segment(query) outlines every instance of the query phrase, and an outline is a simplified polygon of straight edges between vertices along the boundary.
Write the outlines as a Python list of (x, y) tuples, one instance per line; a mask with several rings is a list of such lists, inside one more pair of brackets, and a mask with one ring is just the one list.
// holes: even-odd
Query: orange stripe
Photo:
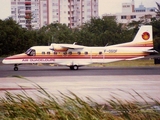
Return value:
[(74, 56), (43, 56), (45, 55), (41, 56), (25, 56), (21, 57), (23, 56), (16, 57), (6, 58), (6, 60), (21, 59), (92, 59), (90, 58), (95, 59), (104, 59), (102, 58), (109, 59), (114, 59), (112, 58), (116, 59), (120, 59), (131, 58), (143, 56), (149, 55), (147, 54), (137, 54), (135, 55), (112, 55), (98, 56), (82, 55), (78, 56), (80, 55)]
[(126, 45), (122, 45), (120, 46), (127, 47), (153, 47), (153, 42), (151, 41), (147, 41), (149, 42), (145, 42), (135, 43), (131, 43)]

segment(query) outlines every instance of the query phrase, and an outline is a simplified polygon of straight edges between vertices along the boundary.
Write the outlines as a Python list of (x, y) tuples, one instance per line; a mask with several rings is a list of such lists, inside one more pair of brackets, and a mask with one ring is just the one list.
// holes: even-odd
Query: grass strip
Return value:
[[(22, 90), (22, 93), (16, 94), (11, 93), (6, 91), (5, 95), (4, 96), (0, 98), (0, 119), (5, 120), (160, 120), (160, 104), (159, 100), (156, 100), (148, 96), (147, 97), (154, 102), (148, 102), (139, 94), (135, 91), (134, 92), (135, 94), (141, 98), (144, 102), (139, 102), (135, 99), (134, 101), (121, 100), (113, 96), (112, 99), (108, 100), (103, 104), (100, 104), (94, 101), (88, 97), (87, 96), (85, 100), (77, 96), (77, 95), (70, 91), (68, 95), (59, 92), (60, 94), (58, 97), (51, 94), (50, 94), (46, 91), (40, 86), (34, 83), (37, 90), (40, 95), (37, 95), (38, 100), (34, 100), (31, 96), (27, 95), (27, 92), (24, 90)], [(133, 94), (129, 93), (128, 93), (131, 97), (135, 98)]]

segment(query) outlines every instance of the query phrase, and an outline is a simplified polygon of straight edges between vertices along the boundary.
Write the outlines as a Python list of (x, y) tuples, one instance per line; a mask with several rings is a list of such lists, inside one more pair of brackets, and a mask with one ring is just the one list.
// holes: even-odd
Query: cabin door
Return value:
[(101, 51), (96, 52), (98, 51), (92, 51), (92, 62), (95, 63), (103, 63), (104, 61), (104, 51), (101, 50)]
[(97, 63), (103, 63), (104, 61), (104, 52), (103, 51), (99, 51), (96, 57), (97, 57), (96, 61), (97, 59)]

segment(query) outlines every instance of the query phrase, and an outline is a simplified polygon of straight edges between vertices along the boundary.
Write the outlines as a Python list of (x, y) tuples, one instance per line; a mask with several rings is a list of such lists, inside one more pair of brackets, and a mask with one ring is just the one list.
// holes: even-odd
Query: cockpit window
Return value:
[(35, 56), (36, 54), (35, 50), (32, 50), (30, 54), (31, 56)]
[(36, 55), (36, 51), (33, 49), (28, 49), (25, 53), (30, 56), (35, 56)]
[(28, 49), (25, 53), (28, 55), (31, 51), (33, 49)]

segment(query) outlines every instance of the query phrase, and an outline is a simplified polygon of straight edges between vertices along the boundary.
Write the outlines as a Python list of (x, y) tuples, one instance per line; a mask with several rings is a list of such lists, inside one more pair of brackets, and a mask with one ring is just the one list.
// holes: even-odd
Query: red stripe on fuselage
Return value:
[(84, 55), (80, 55), (82, 56), (77, 55), (71, 56), (73, 55), (61, 55), (63, 56), (59, 55), (61, 56), (56, 55), (55, 57), (55, 55), (49, 56), (33, 56), (35, 57), (31, 56), (27, 56), (23, 57), (25, 56), (19, 57), (15, 57), (5, 58), (5, 60), (10, 60), (25, 59), (127, 59), (136, 57), (145, 56), (149, 54), (139, 54), (131, 55), (127, 54), (129, 55), (106, 55), (104, 56), (100, 55), (102, 56), (94, 55), (95, 56), (91, 55), (86, 55), (88, 56)]

